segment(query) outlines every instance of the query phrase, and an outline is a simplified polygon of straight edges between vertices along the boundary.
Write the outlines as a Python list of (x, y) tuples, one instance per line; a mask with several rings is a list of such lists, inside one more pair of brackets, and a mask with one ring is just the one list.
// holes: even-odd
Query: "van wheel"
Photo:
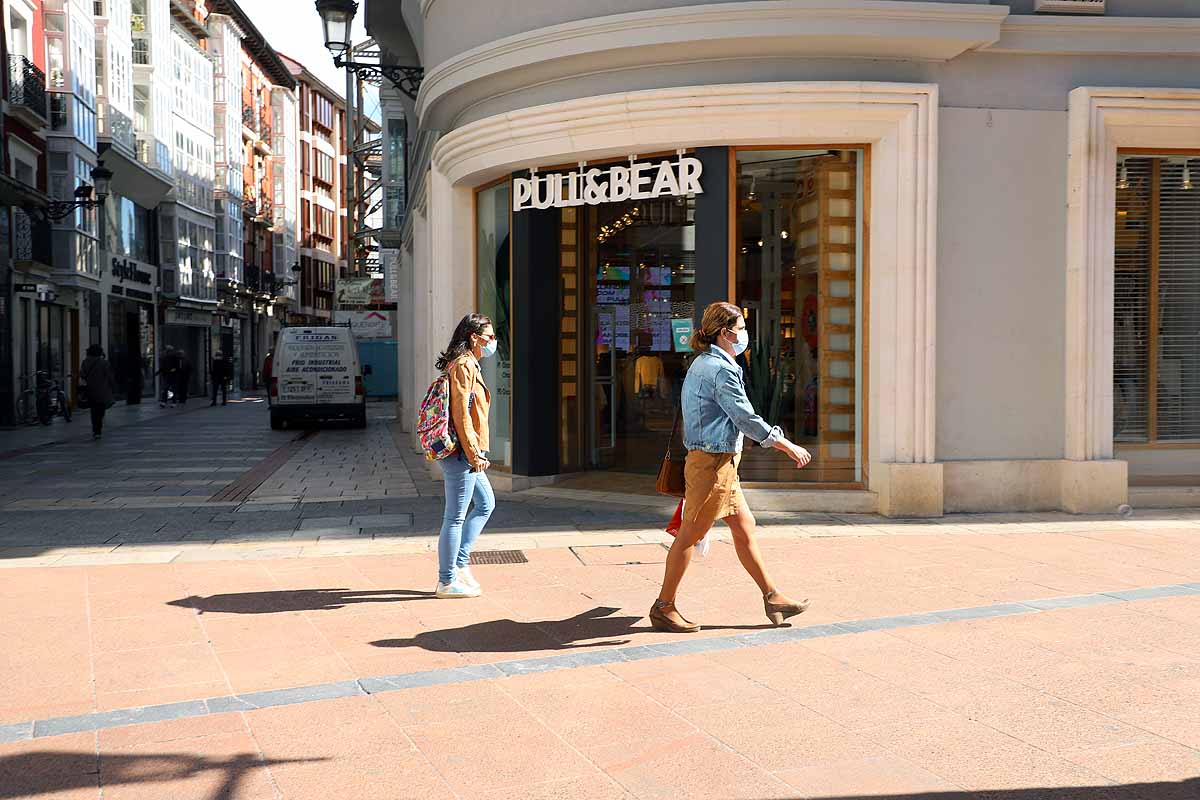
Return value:
[(284, 427), (284, 422), (280, 416), (273, 411), (270, 413), (270, 426), (272, 430), (282, 430)]
[(365, 411), (364, 411), (352, 418), (352, 427), (358, 429), (366, 428), (367, 424), (367, 419)]

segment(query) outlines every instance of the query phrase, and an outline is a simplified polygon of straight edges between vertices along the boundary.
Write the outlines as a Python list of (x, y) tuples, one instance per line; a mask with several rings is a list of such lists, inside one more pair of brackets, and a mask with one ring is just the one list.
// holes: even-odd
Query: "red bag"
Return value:
[(682, 524), (682, 518), (683, 500), (680, 501), (666, 529), (666, 532), (673, 536), (676, 536)]
[[(682, 524), (682, 517), (684, 502), (681, 499), (672, 517), (666, 528), (666, 532), (673, 536), (677, 536)], [(710, 530), (702, 540), (695, 545), (697, 555), (703, 558), (709, 553), (712, 541)]]

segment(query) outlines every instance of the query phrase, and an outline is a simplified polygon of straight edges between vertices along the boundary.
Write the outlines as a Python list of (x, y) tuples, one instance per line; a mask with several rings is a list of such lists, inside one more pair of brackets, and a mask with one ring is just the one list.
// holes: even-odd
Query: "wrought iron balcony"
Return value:
[(255, 110), (252, 106), (243, 106), (242, 121), (243, 126), (257, 133), (258, 129), (258, 116)]
[(27, 108), (43, 120), (48, 120), (47, 107), (46, 79), (44, 72), (26, 57), (14, 54), (8, 55), (10, 94), (9, 101), (11, 106)]

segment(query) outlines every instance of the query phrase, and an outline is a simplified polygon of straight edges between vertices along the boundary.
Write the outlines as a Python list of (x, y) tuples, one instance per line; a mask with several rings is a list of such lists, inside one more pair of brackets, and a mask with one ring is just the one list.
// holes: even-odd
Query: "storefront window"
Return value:
[(497, 355), (482, 362), (484, 378), (493, 395), (490, 418), (490, 460), (494, 465), (511, 466), (511, 369), (512, 361), (510, 315), (511, 301), (510, 244), (510, 184), (506, 182), (479, 191), (476, 195), (476, 234), (478, 282), (478, 311), (491, 319), (498, 339)]
[(814, 463), (800, 472), (773, 454), (749, 446), (744, 453), (740, 473), (744, 482), (805, 481), (829, 483), (857, 483), (863, 481), (863, 361), (865, 321), (863, 315), (863, 207), (864, 152), (860, 150), (743, 149), (736, 152), (736, 301), (744, 308), (751, 346), (743, 358), (748, 394), (758, 413), (812, 453)]
[(1114, 318), (1113, 431), (1117, 443), (1200, 442), (1200, 283), (1200, 154), (1121, 156), (1116, 176)]

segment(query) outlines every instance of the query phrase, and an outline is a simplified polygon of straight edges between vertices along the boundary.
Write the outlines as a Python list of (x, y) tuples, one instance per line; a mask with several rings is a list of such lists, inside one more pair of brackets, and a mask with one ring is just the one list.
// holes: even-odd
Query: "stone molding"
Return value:
[(1069, 94), (1069, 146), (1066, 293), (1066, 406), (1065, 457), (1074, 461), (1113, 460), (1113, 391), (1115, 211), (1117, 156), (1118, 148), (1200, 149), (1200, 89), (1077, 88)]
[(993, 53), (1076, 55), (1159, 55), (1200, 56), (1200, 19), (1117, 17), (1075, 17), (1012, 15), (1003, 24), (999, 41), (980, 48)]
[[(473, 84), (487, 81), (492, 87), (487, 96), (528, 83), (539, 83), (579, 75), (574, 58), (588, 57), (596, 68), (605, 68), (599, 62), (615, 53), (644, 48), (643, 67), (686, 60), (706, 61), (718, 47), (721, 59), (773, 57), (844, 57), (944, 61), (970, 50), (998, 41), (1009, 7), (969, 3), (895, 2), (888, 0), (748, 0), (642, 11), (577, 20), (514, 35), (472, 49), (430, 67), (423, 82), (416, 106), (420, 120), (427, 120), (435, 106)], [(436, 115), (439, 126), (450, 127), (456, 112)], [(528, 69), (538, 73), (525, 81), (511, 77), (515, 72)], [(701, 42), (709, 55), (695, 55), (695, 46)], [(554, 61), (565, 62), (561, 68), (547, 66)], [(497, 76), (510, 76), (497, 84)], [(687, 48), (687, 55), (673, 48)]]
[(431, 243), (427, 270), (438, 287), (429, 294), (431, 316), (450, 321), (473, 301), (472, 213), (473, 187), (520, 169), (691, 147), (730, 145), (871, 144), (870, 283), (868, 444), (871, 463), (932, 464), (935, 460), (936, 328), (937, 87), (921, 84), (783, 82), (707, 86), (640, 91), (561, 102), (489, 117), (445, 134), (434, 149), (428, 192)]

